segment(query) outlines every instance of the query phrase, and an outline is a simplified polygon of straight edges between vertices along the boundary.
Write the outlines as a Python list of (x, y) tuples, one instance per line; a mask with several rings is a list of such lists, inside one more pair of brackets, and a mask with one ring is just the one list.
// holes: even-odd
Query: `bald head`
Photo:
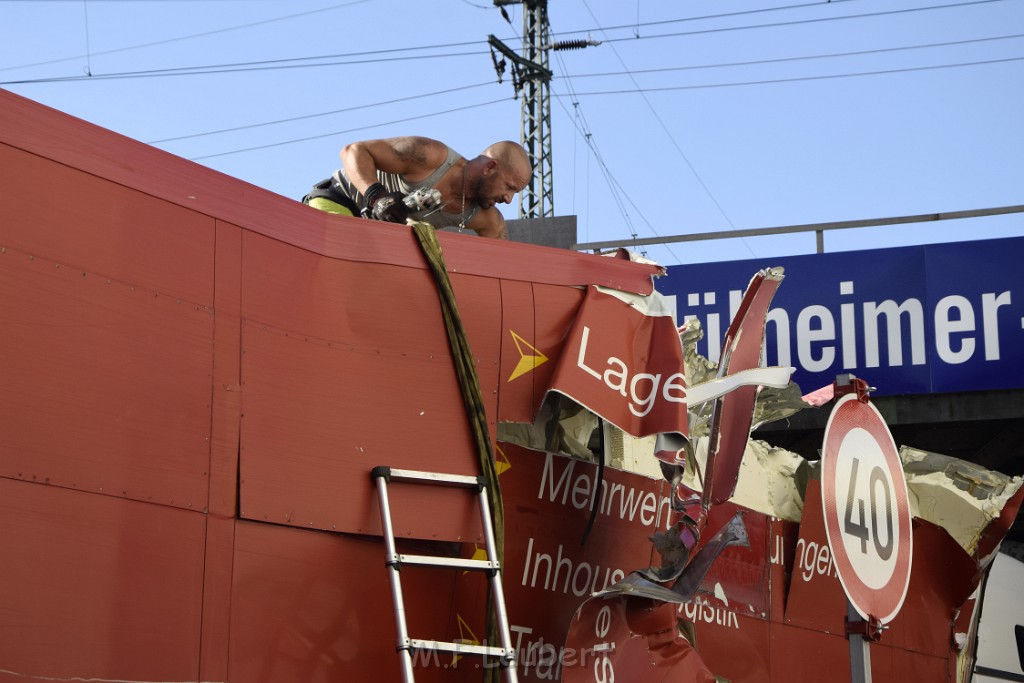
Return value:
[(517, 142), (503, 141), (492, 144), (473, 160), (466, 163), (470, 169), (468, 184), (470, 195), (482, 209), (488, 209), (499, 203), (511, 203), (515, 194), (523, 190), (530, 181), (533, 171), (526, 151)]
[(523, 147), (518, 143), (506, 140), (492, 144), (483, 151), (482, 155), (498, 162), (501, 167), (509, 172), (516, 178), (521, 181), (521, 187), (525, 186), (532, 175), (533, 170), (527, 154)]

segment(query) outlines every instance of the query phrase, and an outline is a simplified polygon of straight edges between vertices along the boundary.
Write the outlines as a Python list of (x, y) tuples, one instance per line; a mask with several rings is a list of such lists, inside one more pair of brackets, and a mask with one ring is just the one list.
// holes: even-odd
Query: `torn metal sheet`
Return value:
[(568, 397), (560, 394), (549, 394), (543, 402), (536, 419), (533, 423), (522, 423), (502, 422), (498, 424), (497, 435), (498, 440), (534, 450), (568, 455), (590, 461), (595, 460), (596, 456), (588, 446), (594, 431), (600, 424), (597, 416)]
[[(706, 512), (709, 505), (725, 501), (732, 495), (738, 475), (739, 464), (751, 427), (757, 390), (755, 386), (744, 386), (716, 400), (712, 414), (703, 503)], [(769, 304), (783, 278), (782, 268), (773, 268), (758, 272), (752, 279), (724, 339), (718, 373), (719, 378), (746, 370), (759, 367)]]
[[(643, 570), (636, 572), (647, 579), (663, 581), (668, 580), (673, 581), (671, 589), (679, 597), (678, 602), (688, 602), (694, 595), (718, 556), (729, 546), (749, 547), (750, 543), (741, 513), (738, 513), (726, 524), (688, 561), (651, 570)], [(667, 574), (671, 579), (661, 578)]]
[[(803, 509), (803, 496), (810, 470), (808, 462), (801, 456), (785, 449), (772, 446), (766, 442), (752, 439), (747, 442), (740, 466), (738, 481), (731, 502), (749, 509), (780, 519), (799, 522)], [(707, 453), (708, 439), (704, 437), (694, 440), (693, 461), (694, 467), (686, 467), (682, 483), (692, 490), (701, 490), (697, 472), (703, 472)]]
[(666, 683), (714, 683), (719, 680), (707, 667), (690, 641), (683, 637), (674, 604), (665, 603), (660, 604), (644, 598), (619, 597), (596, 597), (585, 602), (573, 619), (563, 654), (562, 683), (591, 683), (595, 681), (660, 681)]
[[(713, 570), (706, 575), (698, 571), (696, 561), (677, 575), (701, 574), (693, 601), (677, 607), (678, 628), (669, 632), (697, 655), (703, 671), (748, 680), (750, 657), (768, 656), (769, 643), (791, 641), (790, 626), (802, 633), (798, 640), (809, 646), (816, 634), (825, 634), (843, 645), (832, 656), (823, 653), (824, 642), (812, 646), (821, 654), (817, 666), (831, 678), (850, 665), (842, 634), (846, 600), (825, 536), (815, 463), (760, 441), (747, 442), (736, 488), (728, 504), (749, 510), (749, 520), (773, 519), (770, 535), (747, 550), (724, 552), (720, 560), (736, 562), (739, 551), (752, 570), (782, 565), (782, 578), (761, 584), (762, 598), (741, 595), (752, 582), (750, 576)], [(912, 497), (930, 501), (930, 512), (916, 508), (913, 572), (905, 604), (883, 635), (879, 645), (893, 654), (892, 670), (877, 680), (912, 680), (916, 674), (930, 679), (951, 666), (962, 673), (954, 680), (965, 683), (972, 667), (972, 654), (964, 647), (977, 622), (976, 592), (988, 566), (985, 552), (1003, 537), (1024, 497), (1020, 478), (1010, 478), (959, 460), (905, 448), (901, 452)], [(655, 546), (666, 556), (663, 566), (628, 574), (621, 583), (599, 592), (601, 601), (586, 602), (574, 620), (566, 651), (585, 641), (590, 628), (615, 621), (615, 616), (640, 600), (675, 604), (686, 590), (675, 582), (677, 565), (686, 563), (698, 542), (674, 536), (686, 531), (685, 524), (654, 535)], [(619, 664), (637, 657), (648, 669), (658, 667), (654, 649), (638, 631), (627, 631), (605, 640), (609, 671), (626, 680), (642, 680), (637, 672)], [(701, 483), (695, 477), (705, 456), (707, 438), (694, 439), (693, 462), (699, 466), (681, 472), (683, 478), (674, 482), (673, 509), (677, 515), (686, 509), (684, 492)], [(801, 669), (783, 667), (781, 672), (762, 670), (752, 680), (802, 679)], [(771, 635), (749, 644), (735, 629), (749, 634), (759, 613)], [(708, 612), (706, 620), (691, 624), (705, 646), (698, 649), (688, 637), (683, 617)], [(778, 524), (798, 525), (799, 534), (790, 535)], [(745, 653), (744, 665), (732, 660), (738, 647)], [(567, 666), (565, 680), (573, 680), (577, 673)], [(688, 671), (689, 680), (700, 680), (701, 672)], [(971, 542), (954, 541), (954, 533)], [(810, 500), (810, 513), (806, 513), (805, 496)], [(750, 608), (759, 601), (765, 607)]]
[(998, 517), (1009, 499), (1019, 490), (1024, 482), (1021, 477), (1010, 477), (962, 460), (905, 446), (899, 448), (907, 481), (912, 514), (946, 529), (967, 553), (974, 555), (982, 534), (989, 523)]
[[(831, 387), (802, 397), (800, 387), (773, 375), (785, 369), (759, 367), (761, 337), (740, 332), (763, 327), (770, 295), (779, 282), (761, 274), (752, 281), (747, 304), (731, 327), (720, 367), (697, 354), (694, 347), (703, 332), (695, 320), (678, 330), (683, 362), (687, 419), (687, 455), (686, 460), (662, 458), (663, 444), (653, 446), (672, 493), (669, 527), (649, 535), (663, 562), (628, 574), (620, 582), (597, 593), (577, 611), (564, 652), (571, 653), (590, 646), (597, 672), (627, 678), (663, 665), (656, 648), (626, 615), (642, 604), (649, 610), (673, 614), (665, 605), (676, 604), (675, 617), (706, 609), (726, 616), (712, 618), (716, 629), (738, 627), (737, 617), (763, 619), (816, 633), (841, 634), (846, 600), (825, 535), (818, 485), (815, 465), (794, 453), (749, 438), (750, 429), (832, 401)], [(1021, 484), (942, 456), (912, 457), (905, 448), (903, 458), (914, 501), (921, 543), (912, 550), (919, 567), (910, 586), (902, 613), (895, 616), (882, 641), (895, 652), (904, 648), (935, 659), (916, 663), (924, 673), (946, 668), (946, 660), (962, 650), (962, 644), (950, 650), (955, 624), (970, 625), (975, 610), (965, 602), (985, 570), (985, 558), (979, 558), (1005, 530), (1006, 508), (1020, 505), (1011, 499)], [(718, 513), (724, 503), (750, 513), (756, 529), (772, 529), (750, 546)], [(619, 379), (620, 397), (629, 400), (629, 372), (604, 354), (613, 373), (594, 373), (600, 380)], [(666, 642), (679, 640), (692, 652), (694, 643), (683, 636), (685, 629), (679, 621), (660, 635)], [(720, 658), (729, 647), (710, 648), (718, 664), (686, 671), (693, 681), (728, 661)], [(712, 563), (719, 555), (740, 572), (712, 570)], [(699, 538), (705, 524), (720, 531), (714, 539)], [(631, 307), (643, 308), (637, 297), (616, 297)], [(566, 681), (584, 673), (569, 665), (564, 670)], [(715, 515), (700, 513), (700, 492)], [(812, 514), (805, 514), (805, 496), (813, 496)], [(579, 363), (586, 354), (574, 351), (565, 355)], [(621, 666), (626, 661), (643, 663), (639, 670)], [(591, 632), (605, 639), (588, 645)], [(722, 470), (715, 474), (715, 446)], [(639, 442), (633, 435), (622, 433), (635, 447)], [(905, 667), (904, 660), (896, 656), (894, 666)], [(732, 637), (717, 631), (714, 639)], [(748, 548), (722, 553), (731, 546)], [(722, 404), (736, 406), (724, 414)], [(625, 623), (612, 627), (619, 615)]]
[[(688, 321), (680, 331), (680, 339), (682, 343), (687, 384), (691, 389), (688, 409), (690, 413), (689, 432), (691, 437), (706, 436), (709, 432), (714, 404), (709, 401), (701, 403), (694, 399), (694, 392), (701, 386), (712, 382), (718, 377), (718, 364), (709, 360), (697, 352), (697, 344), (703, 337), (703, 330), (699, 320), (695, 318)], [(800, 396), (800, 386), (788, 381), (776, 386), (761, 385), (757, 391), (751, 430), (755, 430), (765, 424), (786, 418), (813, 405)], [(782, 368), (772, 368), (778, 372)]]
[(661, 433), (675, 433), (685, 437), (687, 428), (686, 391), (681, 349), (675, 325), (662, 296), (632, 297), (629, 302), (590, 287), (573, 324), (567, 344), (553, 376), (550, 391), (566, 395), (629, 434), (640, 437)]

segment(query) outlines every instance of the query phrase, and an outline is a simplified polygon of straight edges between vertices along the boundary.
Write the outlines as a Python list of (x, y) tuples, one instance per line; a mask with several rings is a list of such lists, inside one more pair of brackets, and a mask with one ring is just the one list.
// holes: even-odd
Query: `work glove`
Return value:
[(403, 203), (403, 195), (398, 192), (389, 192), (381, 183), (374, 183), (367, 190), (365, 194), (366, 202), (366, 208), (363, 212), (364, 217), (371, 218), (382, 221), (404, 224), (409, 215), (408, 207)]

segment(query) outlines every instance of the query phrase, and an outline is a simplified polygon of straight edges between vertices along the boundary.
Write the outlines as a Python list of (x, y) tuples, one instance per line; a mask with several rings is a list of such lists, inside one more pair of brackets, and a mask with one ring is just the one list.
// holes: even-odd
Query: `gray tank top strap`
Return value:
[(433, 188), (436, 184), (454, 164), (462, 158), (457, 152), (450, 147), (446, 146), (447, 150), (447, 154), (445, 159), (437, 169), (427, 177), (422, 180), (415, 183), (411, 183), (413, 189), (428, 188)]
[[(441, 209), (423, 217), (437, 228), (455, 228), (466, 225), (476, 214), (480, 207), (474, 202), (462, 213), (454, 214), (445, 212)], [(463, 158), (451, 148), (446, 146), (448, 150), (445, 161), (432, 173), (428, 177), (417, 183), (410, 183), (413, 190), (425, 187), (434, 187), (447, 171)]]

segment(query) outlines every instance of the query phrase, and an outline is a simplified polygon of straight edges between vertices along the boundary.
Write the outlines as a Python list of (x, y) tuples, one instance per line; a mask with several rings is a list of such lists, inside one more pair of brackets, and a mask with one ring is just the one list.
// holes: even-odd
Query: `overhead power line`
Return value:
[[(634, 239), (638, 236), (632, 224), (632, 220), (621, 197), (626, 196), (627, 201), (635, 207), (635, 205), (615, 178), (611, 168), (606, 164), (584, 114), (573, 98), (573, 104), (578, 118), (570, 117), (575, 128), (581, 135), (590, 152), (597, 163), (600, 171), (604, 177), (609, 190), (609, 194)], [(558, 100), (559, 104), (569, 116), (568, 109), (562, 101)], [(571, 79), (566, 79), (571, 92), (572, 88)], [(565, 66), (561, 64), (563, 71)]]
[[(628, 94), (760, 85), (890, 74), (934, 69), (984, 65), (1024, 60), (1024, 56), (1000, 59), (940, 65), (810, 76), (737, 82), (654, 87), (582, 92), (574, 90), (567, 94), (555, 92), (554, 96), (559, 99), (568, 97), (575, 102), (579, 97)], [(151, 141), (149, 144), (158, 144), (302, 120), (390, 104), (490, 85), (488, 82), (453, 88), (441, 91), (355, 106), (331, 111), (221, 129)], [(269, 147), (334, 135), (340, 133), (329, 133), (309, 138), (302, 138), (265, 145)], [(246, 148), (223, 154), (229, 154), (259, 148)], [(586, 74), (583, 76), (610, 75), (621, 75), (616, 74)], [(706, 65), (707, 68), (730, 65)], [(675, 67), (675, 69), (687, 69), (691, 67)], [(469, 105), (470, 108), (483, 105)], [(632, 73), (645, 73), (645, 70)]]
[[(845, 52), (712, 64), (689, 65), (625, 71), (573, 74), (573, 79), (645, 74), (758, 65), (864, 55), (960, 45), (1008, 39), (1024, 38), (1024, 33), (1001, 36), (907, 46)], [(491, 85), (492, 81), (480, 83), (372, 103), (354, 106), (323, 112), (201, 132), (149, 141), (149, 144), (157, 144), (257, 128), (315, 118), (418, 99)], [(570, 78), (564, 63), (561, 63), (561, 70), (565, 75), (554, 74), (553, 78), (568, 82)], [(575, 92), (570, 88), (569, 97), (575, 99)], [(845, 77), (859, 74), (845, 74), (832, 77)], [(702, 87), (724, 87), (711, 85)]]
[[(656, 92), (759, 85), (876, 75), (880, 75), (933, 69), (983, 65), (1024, 60), (1024, 56), (1003, 59), (943, 65), (826, 75), (725, 83), (655, 87), (583, 92), (573, 92), (572, 94), (552, 93), (554, 97), (559, 99), (567, 97), (574, 99), (585, 96), (632, 94), (643, 92)], [(469, 109), (505, 101), (505, 98), (413, 117), (406, 118), (345, 130), (293, 139), (199, 157), (192, 160), (208, 158), (285, 145), (357, 131), (395, 123), (419, 119), (462, 110)], [(159, 142), (171, 141), (179, 138), (169, 138)], [(254, 127), (262, 123), (238, 128)], [(199, 137), (203, 134), (182, 137)]]
[[(1024, 33), (954, 41), (853, 51), (752, 60), (711, 64), (702, 64), (644, 69), (634, 69), (627, 71), (606, 72), (575, 74), (573, 78), (586, 78), (644, 74), (706, 69), (727, 68), (743, 66), (754, 66), (780, 63), (881, 54), (894, 52), (955, 46), (993, 41), (1024, 38)], [(563, 78), (555, 74), (554, 79)]]
[(470, 56), (476, 56), (487, 52), (471, 52), (445, 53), (400, 57), (361, 59), (355, 59), (344, 61), (297, 64), (279, 64), (244, 67), (183, 67), (110, 73), (25, 79), (0, 82), (4, 85), (18, 85), (63, 82), (71, 82), (178, 76), (186, 76), (278, 70), (335, 66), (355, 65), (414, 60), (419, 61), (429, 59)]
[(427, 118), (435, 116), (487, 106), (501, 102), (508, 102), (507, 98), (499, 99), (435, 112), (370, 124), (345, 130), (331, 132), (260, 145), (253, 146), (212, 154), (190, 157), (188, 158), (194, 161), (230, 155), (245, 152), (275, 147), (328, 137), (400, 123)]
[[(93, 57), (135, 50), (254, 27), (323, 12), (368, 1), (366, 0), (356, 0), (325, 8), (193, 34), (90, 53)], [(249, 66), (299, 60), (305, 61), (377, 54), (394, 53), (475, 45), (480, 45), (482, 41), (465, 41), (460, 42), (386, 49), (353, 53), (346, 53), (294, 58), (213, 65), (194, 67), (203, 69), (236, 66)], [(693, 17), (642, 23), (634, 26), (650, 26), (740, 15), (820, 5), (820, 1), (796, 5), (698, 17)], [(90, 55), (77, 55), (44, 61), (5, 67), (0, 67), (0, 71), (13, 70), (41, 66), (84, 58)], [(505, 41), (506, 42), (521, 40), (521, 35)], [(563, 32), (564, 34), (578, 33), (581, 31)]]
[[(950, 9), (976, 5), (1007, 2), (1010, 0), (969, 0), (963, 2), (854, 14), (836, 15), (761, 24), (702, 29), (645, 36), (631, 36), (619, 38), (606, 38), (603, 42), (616, 42), (700, 35), (736, 31), (804, 25), (856, 19), (882, 17), (926, 11)], [(661, 24), (700, 20), (711, 18), (720, 18), (760, 12), (765, 10), (749, 10), (749, 11), (693, 18), (652, 22)], [(853, 0), (831, 0), (828, 4), (835, 5), (839, 2), (848, 2)], [(810, 5), (794, 5), (783, 9), (806, 7)], [(615, 27), (619, 29), (628, 28), (632, 29), (634, 25)], [(816, 2), (813, 6), (822, 7), (822, 2)], [(605, 27), (604, 31), (614, 30)], [(581, 33), (584, 31), (576, 31), (572, 33)]]
[[(417, 60), (446, 57), (475, 56), (487, 53), (482, 51), (432, 55), (310, 64), (267, 66), (247, 68), (195, 71), (172, 69), (27, 79), (8, 81), (0, 81), (0, 85), (19, 85), (62, 82), (75, 82), (95, 80), (110, 80), (170, 76), (182, 76), (300, 68), (352, 65), (393, 61)], [(890, 52), (951, 46), (1007, 39), (1024, 38), (1024, 34), (1010, 35), (922, 45), (791, 57), (773, 58), (716, 64), (690, 65), (626, 71), (579, 74), (575, 78), (618, 76), (636, 74), (749, 66), (886, 53)], [(908, 71), (932, 68), (948, 68), (960, 66), (970, 66), (991, 63), (985, 61), (907, 68)], [(760, 82), (715, 84), (699, 87), (721, 87), (761, 83)], [(843, 77), (847, 75), (870, 75), (876, 72), (837, 75), (833, 77)], [(1021, 58), (1012, 57), (1004, 60), (991, 60), (991, 62), (1014, 61)], [(610, 94), (604, 92), (583, 94)], [(786, 80), (802, 80), (800, 77)], [(555, 74), (554, 79), (563, 78)]]
[[(644, 101), (653, 116), (683, 161), (714, 206), (730, 226), (734, 227), (732, 221), (693, 164), (654, 106), (643, 91), (639, 90)], [(625, 68), (625, 62), (612, 44), (612, 50), (619, 62)], [(584, 6), (596, 22), (596, 17), (585, 0), (583, 0)], [(633, 84), (639, 88), (637, 81), (626, 69)], [(744, 241), (745, 246), (750, 249), (749, 245)]]
[[(16, 85), (108, 79), (136, 78), (227, 73), (292, 68), (305, 68), (372, 63), (443, 57), (475, 56), (485, 53), (487, 41), (465, 41), (460, 42), (271, 60), (264, 60), (102, 74), (65, 76), (23, 79), (0, 82), (4, 85)], [(641, 36), (633, 35), (621, 38), (606, 38), (605, 42), (635, 41), (787, 26), (875, 17), (1003, 2), (1009, 0), (969, 0), (961, 2), (902, 9), (728, 27), (700, 29), (689, 31)], [(600, 29), (605, 31), (717, 19), (811, 7), (822, 7), (821, 1), (743, 11), (656, 21)], [(224, 32), (302, 16), (355, 3), (345, 3), (324, 9), (171, 39), (99, 52), (92, 52), (91, 57), (152, 46), (174, 41)], [(348, 59), (380, 55), (394, 55), (431, 50), (479, 46), (483, 51), (469, 51), (431, 55), (412, 55), (373, 59)], [(11, 67), (2, 67), (0, 71), (36, 66), (83, 58), (79, 56)], [(593, 32), (596, 28), (553, 33), (551, 35), (568, 35)], [(832, 0), (831, 5), (852, 0)], [(522, 40), (517, 36), (510, 41)]]
[[(609, 189), (610, 194), (634, 240), (638, 237), (631, 218), (623, 202), (623, 197), (655, 236), (661, 235), (645, 215), (642, 210), (631, 197), (606, 163), (597, 147), (596, 141), (593, 135), (589, 130), (585, 118), (581, 113), (579, 121), (570, 117), (573, 126), (583, 139), (589, 150), (593, 155)], [(680, 260), (671, 247), (665, 245), (665, 249), (678, 261)], [(571, 115), (562, 100), (557, 100), (567, 115)], [(574, 106), (580, 103), (573, 102)]]
[(491, 80), (487, 82), (435, 91), (427, 93), (392, 99), (384, 101), (353, 106), (319, 113), (286, 118), (192, 134), (178, 136), (151, 141), (147, 144), (157, 144), (244, 130), (297, 121), (304, 120), (391, 104), (419, 99), (492, 85)]
[[(760, 85), (854, 77), (882, 75), (920, 71), (997, 64), (1024, 60), (1024, 56), (940, 65), (935, 65), (834, 74), (735, 82), (652, 87), (583, 92), (576, 92), (575, 96), (615, 95), (633, 93), (660, 92)], [(555, 93), (556, 98), (567, 96)]]
[(92, 52), (88, 55), (79, 55), (26, 64), (4, 67), (0, 67), (0, 71), (4, 71), (46, 65), (79, 59), (88, 56), (92, 57), (111, 54), (157, 46), (185, 40), (219, 34), (263, 25), (319, 13), (366, 2), (368, 0), (351, 0), (353, 1), (338, 4), (323, 8), (239, 25), (156, 41), (95, 52)]

